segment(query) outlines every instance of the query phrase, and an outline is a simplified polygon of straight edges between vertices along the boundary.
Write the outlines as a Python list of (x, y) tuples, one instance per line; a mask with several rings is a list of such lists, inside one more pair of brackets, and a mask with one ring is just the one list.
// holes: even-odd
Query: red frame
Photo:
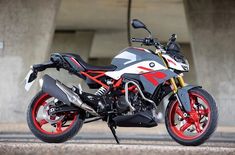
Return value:
[[(109, 86), (104, 83), (98, 79), (105, 76), (106, 76), (104, 71), (95, 71), (89, 70), (91, 71), (85, 71), (87, 72), (81, 71), (80, 73), (85, 76), (89, 78), (102, 86), (107, 89), (109, 89)], [(122, 80), (124, 79), (120, 78), (120, 79), (114, 82), (117, 82), (113, 85), (115, 89), (116, 88), (117, 88), (122, 84)], [(130, 91), (135, 91), (136, 86), (131, 86), (127, 89)], [(125, 92), (124, 88), (123, 90), (121, 90), (122, 93), (126, 93)], [(96, 75), (91, 75), (94, 74)]]
[[(99, 71), (89, 70), (87, 71), (81, 71), (80, 73), (90, 79), (99, 84), (103, 87), (107, 89), (109, 89), (109, 86), (104, 83), (98, 79), (105, 76), (106, 76), (105, 73), (105, 71)], [(114, 88), (115, 88), (119, 87), (122, 83), (122, 80), (124, 79), (120, 78), (119, 80), (115, 81), (116, 83), (114, 84)], [(70, 57), (70, 60), (74, 63), (79, 67), (81, 67), (81, 65), (72, 57)], [(130, 91), (135, 91), (136, 86), (135, 88), (135, 86), (132, 86), (127, 89)], [(150, 69), (143, 67), (139, 66), (139, 68), (150, 71), (152, 69)], [(125, 90), (120, 91), (123, 93), (125, 93)]]
[[(87, 72), (81, 71), (80, 73), (85, 76), (89, 78), (102, 86), (107, 89), (110, 87), (104, 83), (98, 79), (105, 76), (106, 76), (104, 71), (93, 71), (89, 70), (91, 71), (85, 71)], [(91, 75), (94, 74), (95, 74), (95, 76)]]

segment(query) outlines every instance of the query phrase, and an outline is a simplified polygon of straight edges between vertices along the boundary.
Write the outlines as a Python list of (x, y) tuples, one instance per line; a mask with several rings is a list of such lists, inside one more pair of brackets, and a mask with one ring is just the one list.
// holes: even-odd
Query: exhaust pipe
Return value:
[(95, 116), (99, 116), (94, 109), (86, 104), (80, 99), (79, 95), (74, 92), (68, 87), (59, 81), (54, 79), (48, 75), (46, 73), (40, 80), (40, 84), (43, 92), (48, 93), (49, 95), (54, 97), (61, 101), (70, 106), (72, 102), (75, 106), (76, 106), (86, 111)]

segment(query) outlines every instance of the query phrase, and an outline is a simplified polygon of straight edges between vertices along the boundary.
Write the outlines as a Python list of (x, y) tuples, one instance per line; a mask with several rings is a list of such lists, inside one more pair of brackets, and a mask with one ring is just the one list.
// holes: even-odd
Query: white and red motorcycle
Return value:
[[(154, 39), (151, 36), (143, 39), (132, 38), (132, 42), (139, 42), (146, 46), (152, 46), (156, 47), (156, 51), (152, 51), (144, 48), (129, 47), (123, 50), (116, 56), (113, 59), (110, 66), (96, 66), (90, 65), (83, 61), (79, 55), (66, 53), (62, 54), (56, 53), (52, 54), (49, 61), (45, 63), (33, 65), (30, 71), (26, 77), (26, 83), (25, 88), (28, 90), (37, 77), (37, 73), (43, 71), (48, 68), (64, 69), (84, 80), (91, 89), (98, 89), (96, 93), (92, 94), (82, 91), (81, 86), (69, 88), (59, 81), (54, 79), (48, 75), (44, 75), (40, 81), (41, 90), (33, 99), (29, 106), (27, 116), (27, 120), (29, 127), (34, 135), (43, 141), (51, 143), (55, 143), (64, 142), (74, 136), (79, 130), (83, 124), (101, 119), (107, 122), (118, 144), (119, 142), (115, 132), (115, 127), (152, 127), (157, 126), (157, 118), (156, 109), (165, 96), (170, 96), (168, 105), (165, 114), (165, 125), (170, 135), (174, 140), (183, 145), (199, 145), (209, 138), (216, 128), (218, 115), (216, 104), (211, 95), (199, 86), (187, 85), (183, 79), (183, 72), (189, 72), (189, 63), (181, 54), (179, 45), (176, 42), (176, 35), (172, 35), (168, 43), (165, 47), (160, 44), (160, 42)], [(135, 28), (142, 28), (150, 32), (141, 21), (134, 19), (131, 24)]]

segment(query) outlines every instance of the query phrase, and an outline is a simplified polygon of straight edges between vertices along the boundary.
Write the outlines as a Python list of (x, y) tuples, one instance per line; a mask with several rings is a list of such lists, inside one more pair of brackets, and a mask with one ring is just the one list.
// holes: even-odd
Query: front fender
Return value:
[(188, 85), (186, 86), (185, 86), (181, 88), (179, 88), (176, 94), (177, 98), (180, 102), (182, 106), (186, 112), (190, 112), (191, 110), (191, 106), (190, 102), (189, 93), (188, 94), (189, 90), (190, 90), (194, 88), (200, 87), (201, 89), (201, 86)]

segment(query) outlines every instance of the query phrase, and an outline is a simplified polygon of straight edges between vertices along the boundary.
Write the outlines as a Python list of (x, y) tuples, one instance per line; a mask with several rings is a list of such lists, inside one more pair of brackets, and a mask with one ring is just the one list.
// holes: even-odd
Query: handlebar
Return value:
[(143, 38), (145, 39), (139, 38), (132, 38), (132, 42), (139, 42), (145, 45), (146, 46), (155, 46), (157, 42), (158, 44), (159, 42), (158, 41), (152, 38)]
[(160, 43), (157, 39), (149, 38), (143, 38), (145, 39), (139, 38), (132, 38), (131, 41), (133, 42), (137, 42), (141, 43), (146, 46), (154, 46), (158, 49), (162, 49), (162, 45)]
[(172, 34), (170, 38), (169, 37), (169, 41), (166, 46), (165, 48), (162, 44), (161, 46), (161, 44), (157, 39), (151, 38), (147, 37), (149, 38), (142, 38), (144, 39), (140, 38), (132, 38), (131, 41), (133, 42), (137, 42), (141, 43), (146, 46), (154, 46), (158, 49), (163, 50), (171, 43), (176, 41), (177, 37), (177, 36), (176, 34)]

